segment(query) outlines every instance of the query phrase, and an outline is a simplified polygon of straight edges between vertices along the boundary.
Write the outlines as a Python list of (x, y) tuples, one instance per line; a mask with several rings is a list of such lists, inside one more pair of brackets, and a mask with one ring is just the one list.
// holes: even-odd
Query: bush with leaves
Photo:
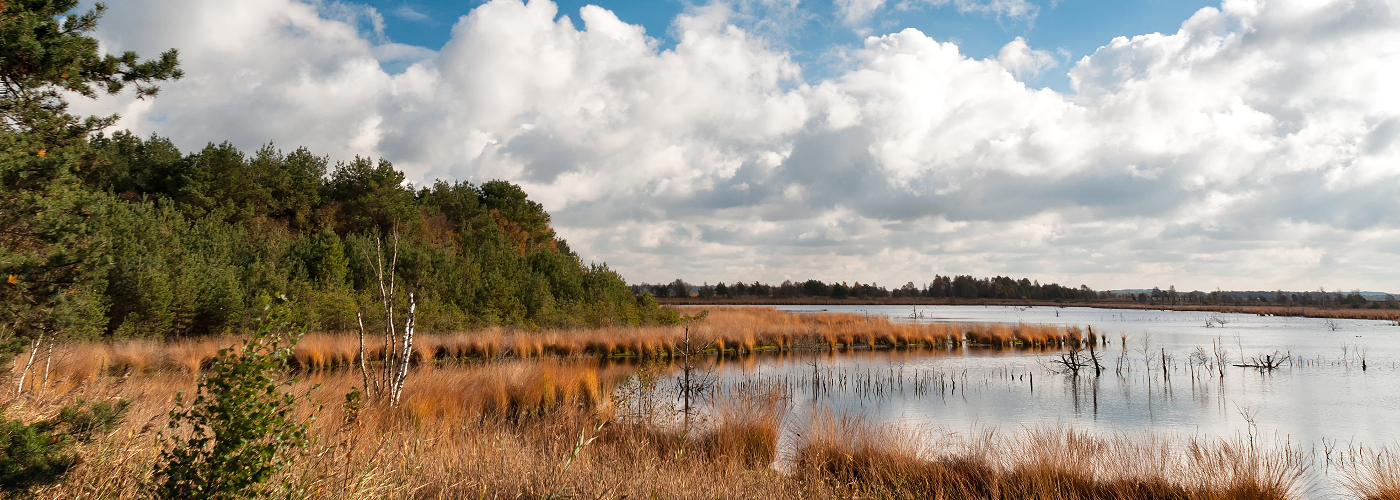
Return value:
[(72, 405), (62, 408), (56, 417), (28, 424), (21, 421), (0, 417), (0, 492), (8, 496), (28, 493), (32, 488), (56, 482), (78, 462), (77, 455), (70, 450), (75, 443), (91, 441), (93, 434), (108, 431), (119, 422), (129, 406), (126, 400), (111, 402), (102, 401), (89, 403), (80, 399)]
[(283, 297), (279, 304), (264, 306), (264, 317), (256, 321), (254, 332), (240, 348), (222, 349), (199, 384), (195, 398), (185, 407), (183, 395), (177, 395), (176, 408), (171, 411), (168, 431), (161, 436), (165, 442), (155, 469), (155, 495), (159, 498), (202, 498), (213, 499), (266, 497), (272, 492), (266, 482), (293, 461), (308, 444), (308, 427), (312, 416), (303, 421), (296, 416), (297, 397), (287, 390), (296, 379), (287, 377), (287, 359), (305, 330), (294, 326), (287, 320), (288, 310)]

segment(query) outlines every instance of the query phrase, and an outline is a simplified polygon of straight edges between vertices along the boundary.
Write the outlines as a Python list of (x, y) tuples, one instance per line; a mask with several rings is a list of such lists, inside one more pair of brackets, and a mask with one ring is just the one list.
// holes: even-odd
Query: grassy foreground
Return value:
[[(489, 331), (423, 339), (424, 352), (466, 345), (495, 349), (491, 355), (454, 358), (425, 355), (408, 380), (401, 406), (392, 408), (370, 402), (357, 412), (347, 408), (343, 395), (360, 383), (359, 372), (328, 361), (351, 337), (323, 336), (302, 345), (300, 378), (292, 392), (313, 394), (299, 409), (303, 416), (314, 416), (312, 444), (277, 481), (291, 497), (326, 498), (1046, 498), (1286, 499), (1305, 496), (1311, 459), (1286, 445), (1266, 445), (1251, 439), (1168, 439), (1150, 436), (1099, 436), (1067, 428), (1029, 429), (1013, 433), (947, 434), (878, 425), (856, 417), (819, 412), (801, 417), (790, 415), (784, 394), (771, 390), (726, 391), (712, 399), (703, 419), (686, 433), (673, 409), (661, 405), (641, 410), (638, 399), (665, 394), (647, 392), (651, 380), (674, 375), (666, 368), (637, 370), (635, 361), (601, 362), (601, 357), (645, 352), (662, 353), (677, 332), (660, 329), (579, 331), (574, 341), (563, 332), (516, 333)], [(9, 418), (43, 419), (73, 400), (129, 399), (132, 407), (119, 427), (76, 449), (83, 462), (61, 483), (38, 492), (41, 498), (143, 498), (176, 391), (194, 389), (203, 354), (222, 342), (213, 340), (182, 343), (87, 344), (62, 348), (47, 381), (0, 397)], [(884, 331), (893, 326), (840, 315), (796, 317), (763, 310), (716, 311), (698, 335), (711, 339), (736, 339), (734, 348), (760, 349), (767, 345), (801, 345), (815, 322), (839, 344), (858, 346), (880, 338), (907, 343), (917, 331)], [(1400, 468), (1388, 453), (1358, 456), (1344, 475), (1358, 498), (1396, 498)], [(580, 348), (567, 356), (550, 349)]]

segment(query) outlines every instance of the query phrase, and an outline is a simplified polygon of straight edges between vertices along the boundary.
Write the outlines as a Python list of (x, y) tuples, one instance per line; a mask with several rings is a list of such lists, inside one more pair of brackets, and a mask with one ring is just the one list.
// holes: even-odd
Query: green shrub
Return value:
[(32, 488), (56, 482), (77, 463), (77, 456), (71, 450), (73, 443), (90, 441), (95, 433), (108, 431), (119, 422), (129, 406), (129, 401), (87, 403), (80, 399), (72, 405), (64, 407), (55, 418), (28, 424), (0, 416), (0, 492), (7, 496), (27, 494)]
[(286, 378), (286, 360), (305, 329), (293, 327), (287, 319), (287, 306), (264, 306), (265, 317), (256, 321), (254, 332), (240, 349), (222, 349), (199, 384), (194, 400), (186, 408), (183, 395), (177, 395), (176, 408), (171, 411), (168, 433), (163, 433), (164, 446), (155, 466), (155, 496), (166, 499), (203, 498), (207, 499), (256, 498), (269, 496), (268, 480), (289, 464), (308, 443), (308, 421), (299, 420), (295, 414), (297, 398), (286, 389), (295, 379)]

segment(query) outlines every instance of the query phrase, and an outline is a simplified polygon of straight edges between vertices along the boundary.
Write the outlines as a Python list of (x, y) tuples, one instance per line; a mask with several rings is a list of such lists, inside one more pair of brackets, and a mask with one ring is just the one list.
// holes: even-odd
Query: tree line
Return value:
[(694, 285), (681, 279), (669, 283), (632, 285), (633, 293), (653, 295), (658, 298), (743, 299), (798, 299), (805, 298), (844, 299), (919, 298), (985, 300), (1024, 300), (1057, 302), (1088, 301), (1119, 301), (1153, 305), (1266, 305), (1327, 308), (1383, 308), (1400, 309), (1400, 302), (1392, 295), (1371, 299), (1356, 291), (1345, 293), (1324, 291), (1200, 291), (1180, 292), (1172, 285), (1166, 289), (1099, 291), (1084, 285), (1074, 288), (1053, 283), (1043, 284), (1027, 278), (1016, 279), (1003, 276), (979, 278), (968, 275), (947, 276), (936, 275), (933, 280), (921, 285), (910, 282), (892, 290), (874, 283), (825, 282), (818, 280), (795, 281), (787, 280), (775, 286), (757, 281)]
[(678, 279), (670, 283), (633, 285), (634, 292), (651, 294), (659, 298), (677, 297), (722, 298), (770, 298), (785, 299), (813, 297), (839, 299), (855, 298), (859, 299), (917, 297), (967, 299), (998, 299), (1068, 301), (1110, 298), (1111, 292), (1098, 292), (1084, 285), (1074, 288), (1059, 285), (1054, 283), (1044, 284), (1024, 278), (1018, 280), (1008, 277), (975, 278), (969, 275), (948, 276), (936, 275), (933, 280), (921, 286), (910, 282), (892, 290), (874, 283), (825, 282), (813, 279), (799, 282), (787, 280), (777, 285), (758, 282), (747, 283), (740, 281), (729, 284), (721, 282), (711, 286), (707, 283), (697, 286)]
[(285, 150), (269, 144), (249, 153), (225, 141), (186, 153), (162, 136), (139, 137), (127, 131), (106, 132), (118, 117), (81, 117), (68, 112), (66, 97), (133, 92), (140, 98), (155, 98), (159, 83), (183, 77), (175, 49), (147, 61), (132, 53), (103, 55), (90, 35), (104, 8), (73, 15), (75, 0), (0, 5), (0, 171), (0, 359), (60, 336), (87, 338), (180, 337), (242, 331), (265, 298), (285, 293), (291, 300), (292, 320), (316, 330), (356, 329), (355, 311), (375, 321), (373, 260), (393, 257), (394, 282), (417, 295), (419, 329), (434, 332), (496, 324), (529, 328), (640, 324), (675, 321), (674, 313), (661, 310), (649, 296), (635, 296), (623, 279), (604, 264), (587, 263), (550, 227), (550, 215), (518, 186), (505, 182), (439, 182), (415, 187), (388, 160), (357, 157), (337, 162), (304, 148)]
[(1344, 294), (1340, 291), (1328, 292), (1324, 290), (1308, 291), (1205, 291), (1178, 292), (1174, 286), (1164, 290), (1154, 287), (1151, 291), (1122, 292), (1115, 295), (1125, 297), (1135, 302), (1158, 305), (1269, 305), (1291, 307), (1315, 307), (1327, 309), (1342, 308), (1400, 309), (1400, 303), (1393, 294), (1386, 294), (1382, 297), (1368, 298), (1357, 289)]

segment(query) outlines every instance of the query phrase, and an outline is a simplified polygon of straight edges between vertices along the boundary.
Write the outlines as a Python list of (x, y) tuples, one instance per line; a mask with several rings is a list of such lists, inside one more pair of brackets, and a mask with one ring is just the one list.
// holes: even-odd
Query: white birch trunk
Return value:
[(399, 401), (408, 370), (411, 356), (416, 313), (416, 303), (414, 294), (410, 292), (410, 308), (406, 320), (399, 359), (399, 363), (393, 380), (391, 396), (391, 405), (397, 405)]
[(43, 336), (42, 330), (39, 335), (35, 340), (28, 360), (24, 368), (21, 372), (17, 387), (17, 395), (22, 394), (27, 375), (29, 374), (36, 359), (38, 350), (42, 344)]

